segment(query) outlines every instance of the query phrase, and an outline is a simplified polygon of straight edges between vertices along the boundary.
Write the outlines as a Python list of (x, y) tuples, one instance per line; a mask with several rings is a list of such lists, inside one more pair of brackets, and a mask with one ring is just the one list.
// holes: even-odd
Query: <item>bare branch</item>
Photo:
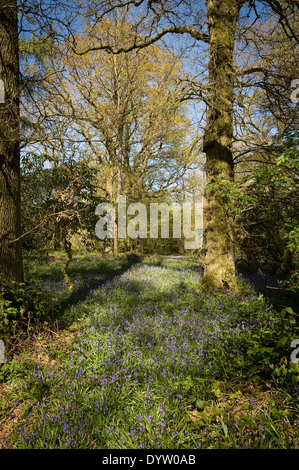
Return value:
[(88, 52), (100, 50), (105, 50), (110, 53), (117, 54), (125, 52), (129, 52), (135, 49), (141, 49), (147, 47), (156, 42), (169, 33), (174, 34), (185, 34), (187, 33), (197, 40), (209, 43), (209, 35), (202, 33), (198, 31), (193, 27), (189, 26), (181, 26), (179, 27), (166, 27), (155, 36), (145, 39), (141, 40), (136, 38), (133, 44), (127, 47), (115, 48), (108, 44), (101, 44), (97, 46), (90, 47), (82, 51), (78, 51), (75, 47), (72, 48), (74, 53), (78, 55), (83, 55), (88, 53)]

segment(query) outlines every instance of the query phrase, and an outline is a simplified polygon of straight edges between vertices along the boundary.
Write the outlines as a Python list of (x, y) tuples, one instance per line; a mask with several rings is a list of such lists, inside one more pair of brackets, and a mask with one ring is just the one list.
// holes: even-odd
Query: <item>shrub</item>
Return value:
[(5, 336), (14, 334), (18, 331), (25, 331), (28, 333), (37, 323), (48, 320), (51, 315), (53, 303), (50, 293), (42, 291), (40, 284), (35, 282), (31, 282), (29, 283), (23, 283), (15, 284), (14, 287), (10, 287), (3, 283), (0, 283), (0, 335)]

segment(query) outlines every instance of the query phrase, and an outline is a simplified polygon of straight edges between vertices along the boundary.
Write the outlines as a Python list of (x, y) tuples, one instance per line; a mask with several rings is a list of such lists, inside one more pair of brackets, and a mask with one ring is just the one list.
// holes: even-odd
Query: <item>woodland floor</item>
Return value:
[(295, 294), (279, 288), (274, 279), (264, 275), (238, 274), (238, 280), (242, 293), (237, 295), (231, 292), (205, 292), (201, 290), (202, 268), (196, 259), (181, 257), (148, 257), (133, 264), (122, 258), (104, 260), (92, 255), (75, 257), (68, 271), (73, 285), (71, 290), (60, 278), (61, 260), (57, 254), (44, 263), (27, 262), (26, 277), (29, 284), (36, 280), (48, 307), (46, 321), (41, 315), (40, 322), (18, 335), (9, 347), (8, 358), (0, 370), (0, 442), (2, 448), (161, 449), (261, 448), (288, 449), (299, 447), (298, 404), (299, 366), (290, 362), (291, 340), (298, 337), (298, 313)]

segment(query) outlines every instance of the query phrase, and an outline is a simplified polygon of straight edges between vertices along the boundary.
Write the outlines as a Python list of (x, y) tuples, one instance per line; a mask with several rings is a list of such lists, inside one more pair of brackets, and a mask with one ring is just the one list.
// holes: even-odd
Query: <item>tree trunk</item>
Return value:
[(67, 272), (68, 267), (72, 259), (72, 245), (70, 241), (68, 241), (67, 236), (68, 236), (67, 231), (65, 228), (62, 232), (63, 244), (66, 255), (66, 259), (63, 266), (61, 270), (65, 283), (67, 284), (69, 288), (72, 288), (72, 285), (68, 275)]
[(229, 198), (224, 202), (222, 189), (234, 181), (232, 150), (233, 127), (234, 73), (233, 59), (234, 47), (234, 36), (239, 13), (240, 1), (236, 0), (206, 0), (210, 35), (209, 68), (209, 106), (206, 129), (204, 137), (204, 151), (206, 155), (206, 168), (207, 183), (209, 190), (206, 194), (206, 200), (205, 215), (206, 219), (205, 234), (205, 266), (203, 284), (205, 288), (219, 288), (223, 287), (236, 290), (237, 286), (235, 274), (235, 267), (232, 222), (229, 213)]
[(59, 235), (58, 231), (56, 232), (54, 232), (53, 247), (54, 251), (58, 251), (61, 247), (59, 240)]
[(121, 194), (122, 183), (121, 178), (121, 172), (120, 167), (118, 167), (117, 174), (117, 193), (115, 203), (115, 223), (114, 242), (114, 256), (117, 257), (119, 256), (119, 250), (118, 231), (118, 207), (119, 197)]
[(114, 234), (114, 245), (113, 243), (114, 249), (114, 256), (117, 257), (118, 257), (119, 254), (118, 249), (118, 223), (117, 210), (117, 206), (115, 206), (116, 210), (115, 211), (115, 217)]
[(19, 125), (19, 66), (18, 33), (17, 0), (0, 0), (0, 78), (4, 83), (5, 99), (4, 103), (0, 103), (0, 274), (1, 280), (11, 286), (14, 281), (23, 282), (22, 245), (21, 240), (13, 242), (21, 236), (20, 191), (20, 148)]

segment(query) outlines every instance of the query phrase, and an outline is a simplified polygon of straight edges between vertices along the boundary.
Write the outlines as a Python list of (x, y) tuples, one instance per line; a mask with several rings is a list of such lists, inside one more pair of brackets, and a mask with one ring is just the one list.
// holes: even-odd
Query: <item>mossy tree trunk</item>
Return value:
[(0, 103), (0, 272), (1, 280), (10, 286), (14, 282), (23, 282), (22, 247), (20, 238), (21, 232), (20, 187), (20, 147), (19, 124), (19, 65), (18, 32), (17, 0), (0, 0), (0, 79), (4, 81), (5, 98), (4, 102)]
[(237, 0), (206, 0), (207, 7), (210, 37), (209, 62), (209, 106), (206, 129), (204, 137), (204, 151), (206, 155), (206, 171), (208, 190), (206, 195), (205, 216), (205, 256), (204, 287), (237, 289), (235, 273), (234, 246), (232, 223), (229, 208), (229, 198), (224, 201), (222, 191), (224, 187), (233, 182), (234, 176), (232, 149), (233, 126), (234, 76), (234, 38), (241, 2)]

